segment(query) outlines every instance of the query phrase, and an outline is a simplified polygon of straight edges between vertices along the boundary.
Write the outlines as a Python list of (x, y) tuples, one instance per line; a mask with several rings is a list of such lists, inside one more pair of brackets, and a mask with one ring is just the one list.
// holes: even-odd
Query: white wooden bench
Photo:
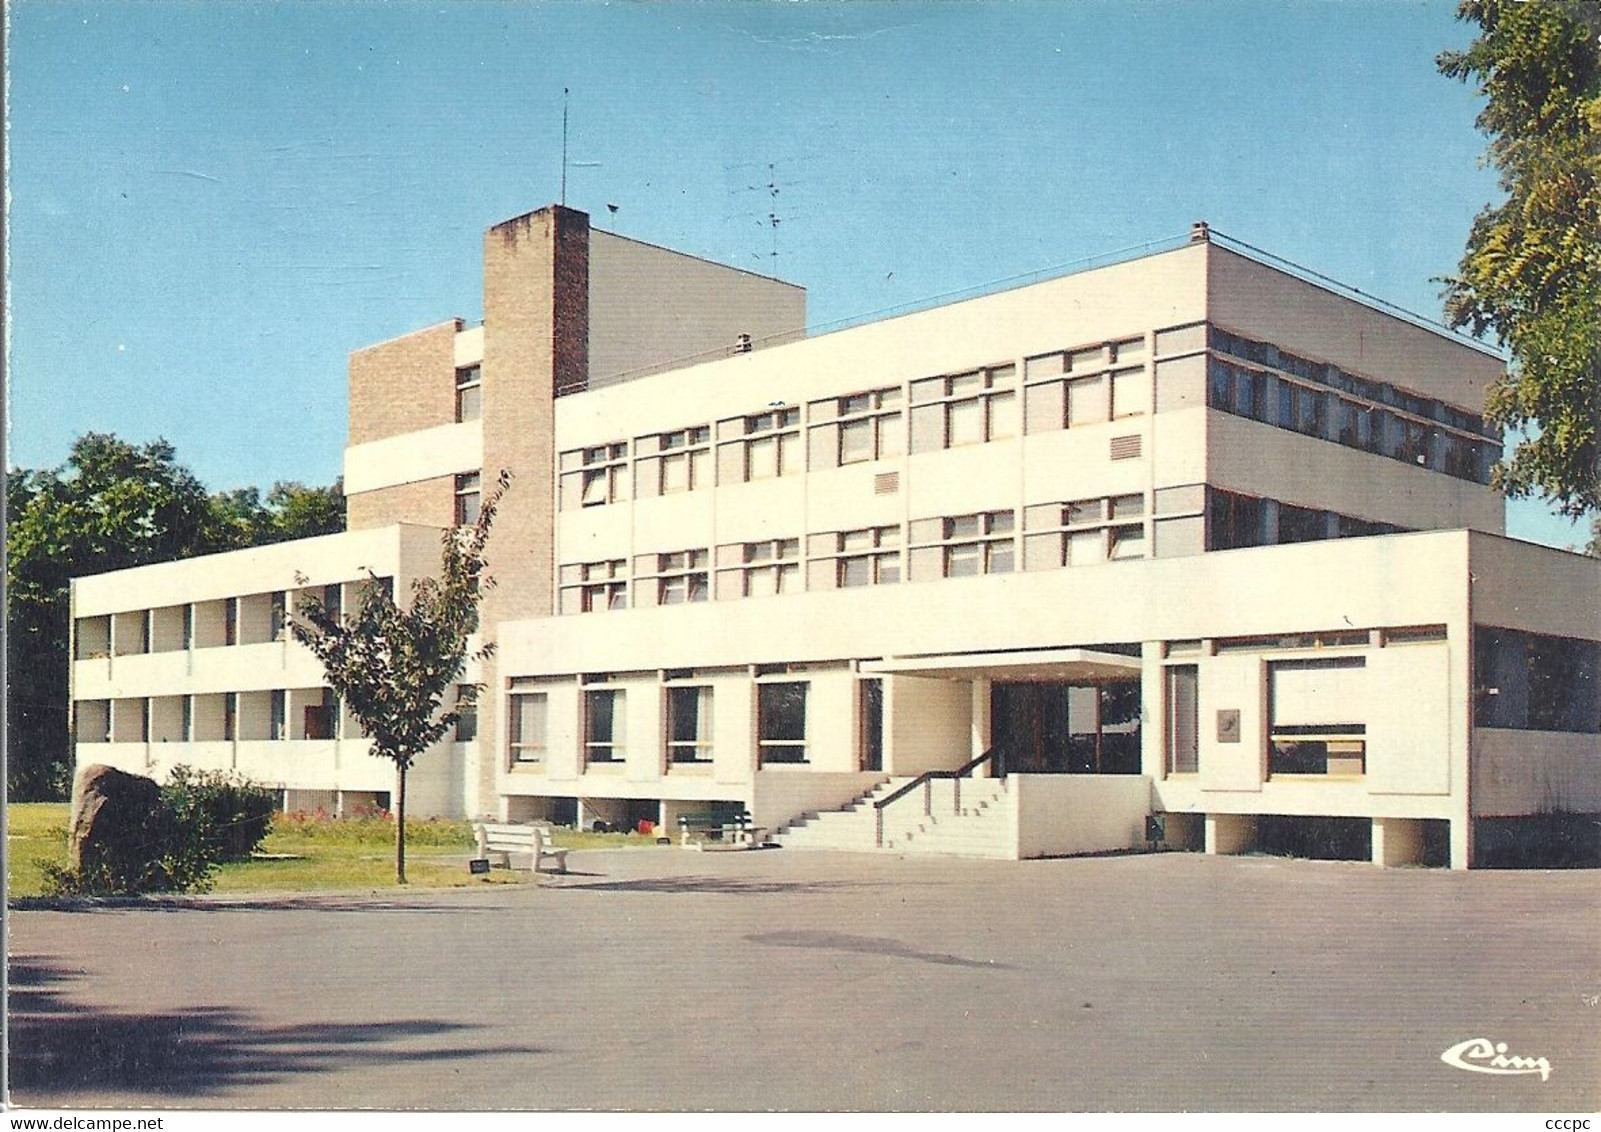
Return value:
[(551, 834), (552, 828), (548, 823), (519, 824), (480, 822), (475, 824), (478, 858), (487, 859), (491, 853), (499, 854), (507, 868), (511, 868), (510, 854), (530, 854), (530, 871), (538, 874), (542, 862), (547, 860), (553, 863), (548, 871), (565, 874), (567, 870), (566, 859), (570, 850), (554, 847)]

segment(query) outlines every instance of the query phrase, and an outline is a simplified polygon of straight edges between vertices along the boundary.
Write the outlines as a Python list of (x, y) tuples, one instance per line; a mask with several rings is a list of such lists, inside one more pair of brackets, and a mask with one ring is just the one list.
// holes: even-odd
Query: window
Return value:
[(809, 466), (816, 470), (896, 456), (902, 454), (904, 428), (901, 411), (902, 389), (895, 386), (847, 396), (812, 402), (809, 407), (809, 420), (815, 423), (808, 430)]
[(713, 689), (709, 686), (669, 686), (667, 690), (667, 744), (669, 764), (711, 763), (713, 756)]
[(303, 709), (303, 728), (304, 738), (308, 740), (331, 740), (337, 737), (337, 723), (339, 715), (339, 700), (331, 688), (322, 688), (320, 696), (320, 702), (316, 704), (306, 704)]
[(287, 717), (287, 695), (284, 689), (275, 689), (270, 692), (269, 723), (269, 739), (280, 740), (288, 738)]
[(641, 498), (684, 492), (712, 486), (713, 478), (710, 427), (704, 425), (639, 438), (636, 442), (636, 495)]
[(1147, 557), (1144, 526), (1145, 498), (1141, 493), (1113, 497), (1029, 506), (1024, 513), (1024, 568), (1029, 571)]
[[(1025, 362), (1025, 428), (1030, 434), (1095, 424), (1142, 415), (1150, 410), (1151, 386), (1149, 373), (1145, 366), (1146, 344), (1144, 337), (1031, 358)], [(1116, 365), (1124, 366), (1109, 373), (1105, 371)]]
[(717, 428), (717, 474), (719, 483), (732, 484), (799, 474), (804, 471), (799, 426), (799, 409), (790, 407), (719, 421)]
[(1402, 462), (1422, 467), (1432, 467), (1430, 453), (1432, 430), (1423, 423), (1405, 418), (1395, 418), (1399, 428), (1397, 435), (1398, 445), (1391, 455)]
[(559, 457), (561, 510), (575, 510), (627, 500), (627, 443), (619, 441), (563, 452)]
[(472, 685), (458, 684), (456, 691), (456, 709), (458, 713), (454, 736), (456, 742), (471, 742), (476, 740), (478, 725), (476, 698), (476, 688)]
[(455, 369), (455, 419), (458, 423), (472, 421), (480, 419), (482, 390), (481, 381), (481, 365), (466, 366)]
[(510, 761), (513, 765), (542, 763), (545, 758), (547, 741), (548, 701), (546, 693), (528, 691), (526, 684), (514, 680), (508, 700)]
[(1208, 487), (1207, 550), (1223, 550), (1264, 545), (1269, 542), (1265, 529), (1265, 511), (1262, 499), (1223, 491)]
[(287, 600), (285, 591), (275, 591), (269, 595), (269, 632), (271, 640), (281, 640), (287, 637)]
[(804, 682), (758, 683), (758, 745), (760, 765), (779, 764), (797, 764), (806, 762), (806, 708), (808, 684)]
[(948, 578), (1009, 573), (1015, 568), (1014, 516), (1011, 509), (935, 519), (915, 520), (911, 526), (910, 570), (914, 581), (942, 577)]
[(1155, 337), (1155, 351), (1158, 356), (1170, 355), (1203, 349), (1206, 344), (1206, 325), (1201, 323), (1157, 330)]
[[(674, 605), (707, 601), (709, 596), (708, 575), (709, 555), (705, 548), (638, 556), (635, 562), (635, 574), (640, 583), (635, 601), (648, 605), (652, 596), (656, 605)], [(648, 583), (653, 576), (656, 582), (653, 587)]]
[(1601, 731), (1601, 643), (1476, 625), (1474, 632), (1475, 726), (1483, 727), (1596, 734)]
[(884, 730), (884, 712), (883, 683), (881, 679), (863, 679), (858, 682), (858, 715), (861, 770), (868, 772), (881, 772), (883, 768)]
[(1143, 368), (1114, 371), (1110, 376), (1111, 386), (1111, 418), (1122, 419), (1146, 414), (1149, 405), (1151, 388), (1147, 371)]
[(586, 764), (620, 762), (624, 760), (626, 736), (625, 717), (625, 692), (613, 689), (601, 689), (583, 691), (584, 721), (584, 752)]
[(745, 543), (726, 544), (717, 548), (716, 596), (721, 600), (768, 596), (797, 592), (801, 589), (800, 539), (777, 539)]
[(1271, 661), (1268, 666), (1270, 711), (1268, 775), (1321, 776), (1361, 776), (1365, 770), (1365, 723), (1356, 721), (1368, 700), (1364, 657), (1344, 656), (1324, 659)]
[(1019, 409), (1015, 388), (1016, 366), (1003, 365), (961, 374), (914, 381), (911, 386), (911, 452), (917, 453), (1004, 439), (1017, 435)]
[(1321, 540), (1329, 537), (1329, 529), (1326, 512), (1280, 503), (1278, 509), (1278, 543), (1285, 544)]
[[(1263, 373), (1255, 374), (1217, 356), (1209, 358), (1209, 405), (1215, 409), (1254, 418), (1283, 428), (1487, 485), (1491, 468), (1500, 456), (1499, 433), (1473, 412), (1384, 383), (1347, 373), (1332, 365), (1299, 357), (1268, 343), (1256, 342), (1212, 326), (1209, 339), (1213, 351), (1269, 367), (1298, 379), (1293, 381)], [(1269, 381), (1278, 387), (1272, 414), (1264, 416), (1262, 402)], [(1380, 405), (1401, 410), (1398, 414)]]
[(560, 611), (564, 614), (585, 613), (626, 608), (628, 585), (625, 572), (626, 562), (622, 559), (609, 559), (594, 562), (564, 565), (559, 570), (560, 592)]
[(481, 507), (481, 474), (476, 472), (455, 475), (455, 523), (459, 526), (471, 525), (477, 522)]
[(901, 554), (902, 532), (899, 524), (853, 530), (815, 534), (808, 537), (808, 589), (852, 588), (864, 586), (897, 584), (901, 579)]

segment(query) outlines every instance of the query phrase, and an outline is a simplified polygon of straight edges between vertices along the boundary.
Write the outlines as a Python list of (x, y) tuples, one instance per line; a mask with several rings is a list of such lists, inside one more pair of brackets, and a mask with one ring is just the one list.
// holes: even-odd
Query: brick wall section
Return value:
[(349, 359), (349, 423), (347, 443), (354, 445), (455, 421), (454, 342), (462, 321), (452, 320), (353, 352)]
[[(514, 474), (512, 488), (504, 500), (488, 547), (489, 569), (498, 584), (486, 594), (482, 615), (485, 642), (492, 641), (499, 622), (550, 616), (553, 611), (554, 452), (553, 447), (553, 404), (556, 387), (582, 389), (587, 382), (588, 295), (588, 216), (582, 213), (553, 206), (490, 227), (484, 238), (483, 478), (487, 491), (502, 468)], [(498, 702), (504, 679), (493, 656), (482, 667), (485, 690), (479, 710), (478, 811), (496, 805), (496, 771), (502, 759)]]
[(455, 505), (453, 476), (438, 478), (358, 493), (347, 497), (347, 530), (359, 530), (387, 526), (402, 522), (442, 528), (453, 525)]
[(587, 214), (559, 208), (556, 212), (553, 331), (553, 389), (556, 396), (587, 389), (589, 385), (589, 228)]

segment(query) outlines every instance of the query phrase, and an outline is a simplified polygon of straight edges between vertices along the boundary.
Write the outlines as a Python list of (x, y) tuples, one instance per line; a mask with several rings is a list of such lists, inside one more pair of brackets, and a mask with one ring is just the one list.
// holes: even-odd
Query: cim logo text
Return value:
[(1454, 1045), (1441, 1054), (1441, 1061), (1456, 1068), (1481, 1073), (1503, 1075), (1523, 1075), (1538, 1074), (1544, 1082), (1549, 1080), (1551, 1066), (1545, 1057), (1531, 1058), (1507, 1054), (1508, 1044), (1493, 1042), (1487, 1038), (1475, 1037)]

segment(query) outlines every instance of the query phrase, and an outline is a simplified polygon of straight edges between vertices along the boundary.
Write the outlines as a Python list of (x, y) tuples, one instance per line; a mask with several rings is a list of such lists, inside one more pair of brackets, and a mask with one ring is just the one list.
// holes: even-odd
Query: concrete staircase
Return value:
[(1010, 859), (1015, 856), (1015, 832), (1011, 815), (1005, 807), (1006, 789), (1005, 780), (962, 778), (960, 811), (955, 810), (952, 780), (934, 780), (931, 784), (930, 813), (925, 814), (922, 788), (899, 799), (884, 811), (884, 843), (881, 851), (876, 844), (875, 803), (913, 780), (905, 777), (889, 780), (840, 810), (806, 814), (776, 831), (772, 837), (784, 847), (852, 851), (933, 854)]

